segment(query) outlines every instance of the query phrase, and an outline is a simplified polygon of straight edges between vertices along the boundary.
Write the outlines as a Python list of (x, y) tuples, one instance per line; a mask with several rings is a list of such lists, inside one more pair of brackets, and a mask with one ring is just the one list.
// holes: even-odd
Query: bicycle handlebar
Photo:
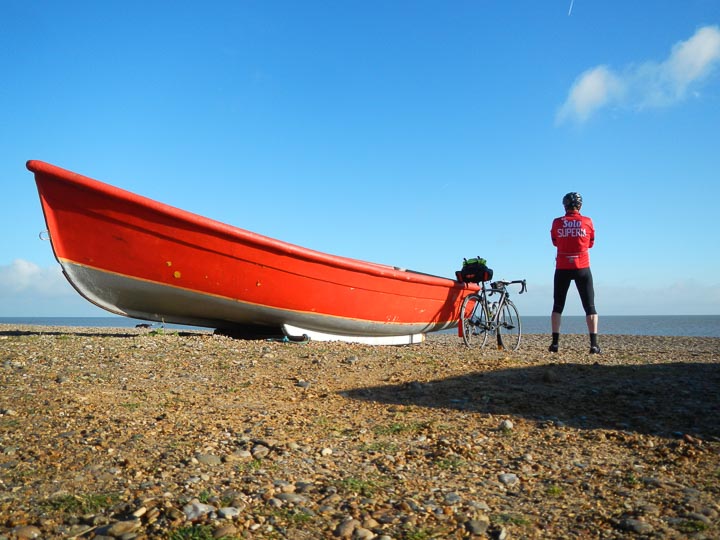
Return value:
[(491, 283), (491, 287), (496, 288), (495, 285), (498, 284), (502, 285), (504, 287), (511, 284), (521, 284), (521, 288), (519, 294), (522, 294), (527, 291), (526, 280), (514, 280), (513, 281), (501, 280)]

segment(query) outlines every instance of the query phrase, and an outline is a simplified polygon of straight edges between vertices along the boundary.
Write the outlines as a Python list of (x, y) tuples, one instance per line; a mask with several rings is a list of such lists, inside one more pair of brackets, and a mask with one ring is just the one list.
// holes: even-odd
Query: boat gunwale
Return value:
[(39, 160), (29, 160), (26, 164), (27, 169), (36, 175), (36, 183), (40, 184), (41, 180), (37, 175), (45, 175), (77, 186), (81, 188), (101, 193), (114, 198), (118, 198), (160, 214), (164, 215), (199, 226), (216, 233), (265, 249), (271, 249), (285, 255), (346, 270), (352, 270), (387, 279), (448, 288), (471, 289), (471, 285), (449, 278), (395, 267), (322, 252), (263, 235), (191, 212), (62, 168)]

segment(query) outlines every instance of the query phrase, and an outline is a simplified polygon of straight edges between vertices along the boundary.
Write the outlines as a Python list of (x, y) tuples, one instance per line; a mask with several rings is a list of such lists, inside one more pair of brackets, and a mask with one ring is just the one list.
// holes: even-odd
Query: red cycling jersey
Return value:
[(590, 267), (589, 249), (593, 247), (595, 236), (594, 226), (590, 218), (582, 215), (576, 211), (570, 211), (563, 216), (554, 219), (551, 230), (552, 243), (557, 247), (556, 269), (581, 269)]

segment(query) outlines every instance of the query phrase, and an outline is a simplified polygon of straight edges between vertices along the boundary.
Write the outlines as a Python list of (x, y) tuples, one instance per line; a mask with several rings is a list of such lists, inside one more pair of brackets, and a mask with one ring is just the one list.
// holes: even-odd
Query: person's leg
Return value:
[(582, 270), (576, 280), (576, 284), (586, 316), (586, 323), (588, 330), (590, 341), (590, 354), (596, 354), (601, 352), (597, 341), (598, 327), (598, 317), (594, 302), (594, 285), (591, 270), (588, 268)]
[(554, 302), (551, 317), (552, 341), (548, 351), (553, 352), (557, 352), (559, 348), (559, 339), (562, 315), (571, 279), (570, 278), (567, 271), (560, 270), (556, 270), (554, 277)]
[(586, 322), (589, 334), (598, 334), (598, 314), (592, 314), (590, 315), (586, 315)]
[(561, 332), (560, 331), (561, 327), (561, 323), (562, 317), (561, 313), (552, 312), (551, 315), (551, 324), (552, 332), (553, 334)]
[(549, 352), (558, 352), (559, 348), (559, 338), (561, 325), (561, 321), (562, 315), (553, 311), (551, 314), (551, 319), (552, 339), (551, 344), (549, 347)]

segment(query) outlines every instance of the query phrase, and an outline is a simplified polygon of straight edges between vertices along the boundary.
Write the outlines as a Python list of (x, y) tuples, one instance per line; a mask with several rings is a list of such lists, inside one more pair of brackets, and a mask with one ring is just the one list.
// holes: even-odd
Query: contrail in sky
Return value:
[(569, 6), (568, 16), (572, 15), (571, 14), (574, 2), (574, 0), (571, 0), (570, 7)]

